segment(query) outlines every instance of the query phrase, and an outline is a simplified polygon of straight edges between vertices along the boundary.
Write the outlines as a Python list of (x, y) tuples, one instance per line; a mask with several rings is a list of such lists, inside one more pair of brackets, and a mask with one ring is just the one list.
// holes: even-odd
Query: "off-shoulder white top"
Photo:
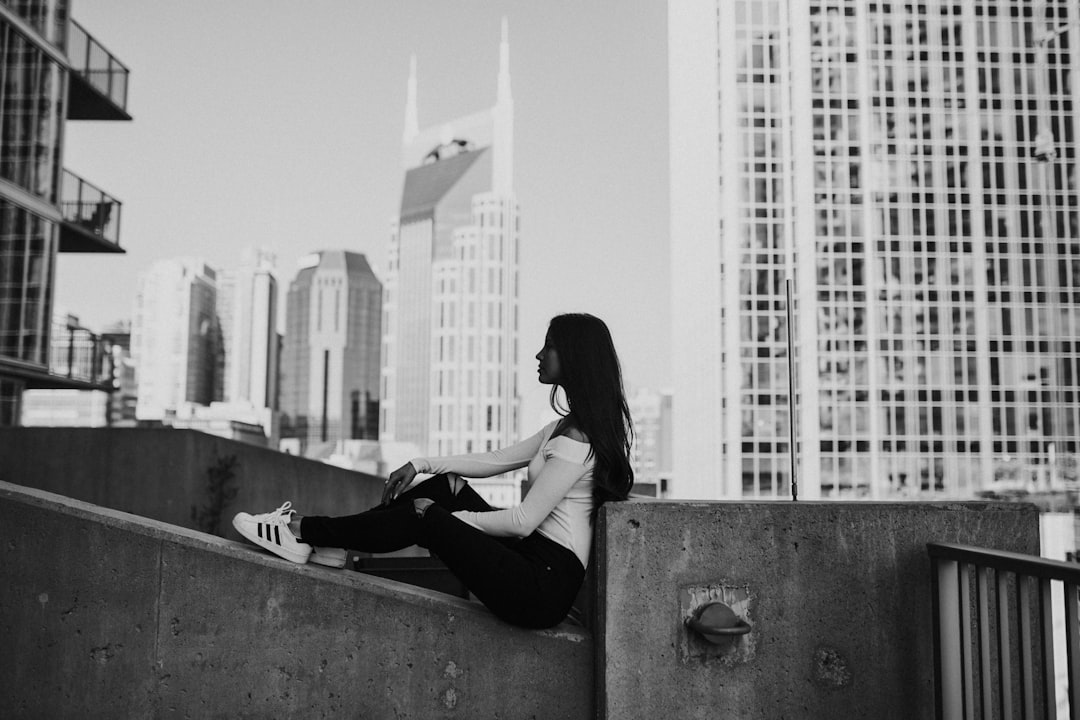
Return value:
[(592, 538), (591, 520), (594, 460), (589, 443), (575, 440), (563, 435), (551, 437), (559, 422), (554, 420), (530, 438), (511, 446), (486, 453), (430, 458), (418, 458), (411, 461), (418, 473), (456, 473), (465, 477), (484, 478), (527, 466), (531, 488), (521, 503), (513, 508), (483, 512), (462, 511), (454, 512), (454, 516), (490, 535), (505, 537), (525, 537), (535, 531), (574, 552), (583, 566), (587, 566)]

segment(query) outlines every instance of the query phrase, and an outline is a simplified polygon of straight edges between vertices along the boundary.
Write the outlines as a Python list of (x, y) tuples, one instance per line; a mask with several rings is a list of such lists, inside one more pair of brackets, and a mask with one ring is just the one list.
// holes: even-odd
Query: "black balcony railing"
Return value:
[(129, 70), (75, 21), (71, 20), (68, 38), (68, 56), (72, 70), (69, 86), (69, 102), (68, 119), (130, 120), (127, 110), (127, 99)]
[(111, 381), (112, 373), (109, 343), (100, 336), (79, 325), (72, 318), (65, 322), (54, 321), (52, 326), (49, 365), (50, 374), (71, 380), (107, 386)]
[[(935, 656), (938, 718), (942, 720), (985, 718), (1080, 718), (1080, 568), (1079, 564), (946, 543), (930, 543), (927, 547), (932, 562), (931, 579), (934, 589)], [(1056, 658), (1064, 660), (1063, 672), (1058, 671)], [(1055, 613), (1061, 621), (1055, 629)]]
[(60, 204), (63, 221), (61, 231), (60, 248), (61, 252), (122, 252), (119, 239), (122, 203), (73, 173), (65, 169), (63, 173)]

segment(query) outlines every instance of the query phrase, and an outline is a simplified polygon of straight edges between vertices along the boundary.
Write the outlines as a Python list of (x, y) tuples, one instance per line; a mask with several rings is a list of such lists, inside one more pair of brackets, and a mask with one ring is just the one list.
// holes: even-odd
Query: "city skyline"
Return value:
[[(132, 69), (129, 110), (135, 119), (121, 134), (101, 125), (68, 131), (66, 165), (97, 180), (124, 203), (122, 243), (128, 254), (110, 259), (60, 257), (57, 274), (58, 304), (77, 309), (87, 326), (100, 327), (130, 315), (131, 300), (122, 289), (154, 259), (196, 253), (215, 266), (235, 265), (244, 246), (256, 242), (277, 253), (282, 287), (294, 277), (298, 258), (332, 246), (366, 254), (380, 277), (384, 274), (387, 242), (401, 189), (400, 137), (410, 56), (416, 54), (422, 126), (487, 105), (494, 93), (501, 19), (507, 16), (514, 66), (516, 191), (531, 213), (522, 230), (520, 376), (523, 400), (523, 427), (531, 427), (547, 405), (547, 392), (533, 381), (534, 355), (551, 315), (569, 311), (591, 311), (611, 324), (630, 386), (666, 386), (670, 381), (668, 353), (666, 6), (643, 1), (631, 13), (611, 3), (538, 8), (522, 2), (458, 5), (329, 3), (300, 9), (281, 3), (190, 3), (181, 7), (78, 0), (71, 12)], [(114, 278), (112, 292), (101, 292), (100, 275)]]

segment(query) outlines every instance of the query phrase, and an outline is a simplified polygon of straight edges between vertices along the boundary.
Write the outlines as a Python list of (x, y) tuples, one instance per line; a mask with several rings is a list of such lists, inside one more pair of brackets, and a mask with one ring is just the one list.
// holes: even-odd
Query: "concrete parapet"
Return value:
[(523, 631), (500, 622), (479, 604), (361, 574), (293, 564), (231, 541), (106, 509), (45, 492), (0, 482), (0, 525), (3, 529), (0, 592), (0, 635), (9, 651), (0, 654), (0, 703), (5, 717), (139, 717), (590, 718), (593, 714), (593, 645), (585, 631), (565, 624), (550, 631)]
[[(598, 627), (596, 631), (599, 717), (608, 718), (736, 718), (753, 719), (846, 717), (905, 720), (934, 717), (933, 617), (927, 541), (944, 541), (1039, 555), (1038, 512), (1032, 505), (1005, 503), (911, 503), (737, 502), (693, 503), (635, 501), (605, 505), (598, 529)], [(710, 645), (683, 625), (694, 609), (712, 600), (722, 600), (748, 621), (752, 631), (722, 646)]]
[(362, 511), (379, 503), (383, 487), (381, 478), (195, 431), (169, 428), (0, 428), (0, 481), (31, 487), (164, 522), (239, 540), (229, 521), (237, 511), (269, 512), (288, 499), (306, 514), (342, 514)]

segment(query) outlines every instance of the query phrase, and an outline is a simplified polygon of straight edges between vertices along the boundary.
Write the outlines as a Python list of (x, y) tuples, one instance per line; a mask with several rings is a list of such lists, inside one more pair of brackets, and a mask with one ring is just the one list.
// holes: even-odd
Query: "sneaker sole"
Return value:
[(233, 527), (245, 538), (251, 542), (283, 558), (297, 564), (306, 564), (310, 556), (310, 550), (306, 552), (300, 551), (293, 551), (283, 547), (265, 538), (261, 537), (256, 533), (247, 528), (237, 515), (233, 520)]
[(307, 562), (333, 568), (342, 568), (346, 565), (348, 554), (345, 549), (333, 548), (314, 548)]

